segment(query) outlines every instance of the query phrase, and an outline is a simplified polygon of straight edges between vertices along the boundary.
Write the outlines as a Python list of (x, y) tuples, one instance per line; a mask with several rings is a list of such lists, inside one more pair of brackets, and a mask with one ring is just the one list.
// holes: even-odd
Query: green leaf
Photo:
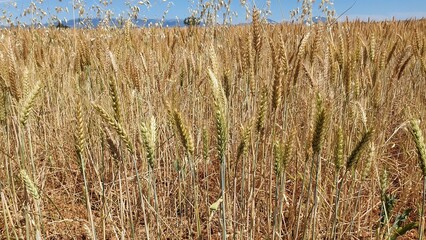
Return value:
[(380, 214), (381, 218), (380, 220), (381, 226), (387, 225), (392, 215), (392, 211), (394, 207), (396, 199), (395, 196), (387, 194), (384, 194), (382, 201), (381, 211)]
[(409, 209), (407, 209), (401, 213), (396, 216), (393, 226), (393, 228), (397, 228), (396, 229), (400, 228), (402, 224), (406, 221), (409, 214), (412, 210), (410, 207)]
[(413, 223), (406, 224), (406, 225), (395, 230), (395, 231), (391, 236), (389, 239), (391, 240), (395, 240), (399, 237), (403, 235), (409, 231), (413, 229), (419, 228), (418, 227), (418, 223), (416, 222), (411, 222)]
[(210, 205), (210, 210), (212, 211), (216, 211), (219, 207), (219, 206), (223, 201), (222, 197), (221, 199), (220, 197), (216, 202)]

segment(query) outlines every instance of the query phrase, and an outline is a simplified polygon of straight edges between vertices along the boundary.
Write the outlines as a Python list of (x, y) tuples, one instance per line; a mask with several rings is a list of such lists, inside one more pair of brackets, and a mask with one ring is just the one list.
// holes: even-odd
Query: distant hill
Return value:
[[(265, 20), (266, 23), (271, 24), (278, 24), (279, 22), (273, 20), (268, 18), (268, 19)], [(246, 23), (240, 23), (235, 25), (248, 25), (252, 23), (250, 22)]]
[(325, 23), (327, 22), (327, 18), (325, 17), (316, 16), (312, 18), (312, 21), (315, 23), (322, 23), (320, 22)]
[[(314, 16), (313, 18), (312, 16), (312, 22), (315, 23), (325, 23), (327, 22), (327, 18), (325, 17), (318, 16)], [(309, 22), (305, 21), (303, 22), (306, 24)]]
[[(105, 22), (105, 20), (101, 18), (78, 18), (69, 20), (65, 21), (62, 21), (60, 25), (65, 28), (69, 27), (70, 28), (74, 27), (74, 23), (76, 28), (94, 28), (107, 25), (113, 27), (122, 27), (125, 23), (126, 19), (122, 19), (114, 18), (110, 19), (109, 22)], [(175, 27), (182, 27), (186, 26), (184, 23), (184, 19), (165, 19), (162, 23), (162, 19), (137, 19), (132, 21), (135, 27), (148, 27), (152, 26)], [(322, 22), (326, 22), (327, 19), (323, 17), (314, 17), (313, 20), (314, 23)], [(272, 24), (277, 24), (281, 23), (274, 20), (267, 18), (269, 19), (265, 19), (265, 23)], [(58, 22), (53, 25), (48, 23), (37, 26), (40, 27), (58, 26)], [(234, 25), (247, 25), (252, 23), (250, 22), (246, 23), (239, 23)], [(0, 25), (0, 28), (6, 28), (9, 26)], [(28, 27), (31, 25), (27, 25)]]
[[(131, 22), (137, 27), (159, 26), (162, 24), (163, 27), (182, 27), (186, 26), (184, 23), (184, 19), (165, 19), (163, 23), (160, 19), (138, 19)], [(106, 25), (103, 19), (99, 18), (83, 19), (79, 18), (75, 19), (75, 23), (77, 28), (91, 27), (95, 28), (99, 26)], [(126, 20), (121, 20), (116, 18), (112, 18), (109, 22), (109, 26), (122, 27), (125, 21)], [(62, 21), (62, 25), (70, 27), (74, 27), (74, 20), (69, 20), (67, 21)], [(271, 19), (266, 19), (266, 22), (270, 24), (276, 24), (279, 23)], [(242, 23), (236, 25), (245, 25), (251, 23)], [(43, 25), (48, 27), (48, 24)]]
[[(105, 19), (97, 18), (84, 19), (82, 18), (78, 18), (74, 20), (62, 21), (62, 26), (74, 27), (75, 22), (75, 27), (80, 28), (85, 28), (90, 27), (96, 28), (96, 27), (108, 25), (108, 26), (121, 27), (123, 26), (126, 20), (123, 20), (115, 18), (110, 19), (108, 23), (103, 20)], [(163, 23), (160, 19), (138, 19), (131, 22), (137, 27), (159, 26), (161, 25), (165, 27), (181, 27), (185, 26), (183, 20), (171, 19), (165, 19)], [(44, 26), (49, 26), (49, 24), (44, 24)]]
[(271, 19), (266, 19), (266, 22), (270, 24), (277, 24), (280, 23)]

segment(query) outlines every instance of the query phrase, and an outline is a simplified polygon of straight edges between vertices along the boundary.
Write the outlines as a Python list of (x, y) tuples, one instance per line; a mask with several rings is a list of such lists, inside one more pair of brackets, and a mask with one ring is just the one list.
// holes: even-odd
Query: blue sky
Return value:
[[(426, 17), (426, 0), (357, 0), (354, 6), (343, 17), (347, 16), (351, 19), (359, 18), (366, 19), (369, 17), (376, 20), (391, 19), (394, 15), (397, 19), (418, 18)], [(151, 8), (140, 6), (140, 17), (155, 18), (161, 18), (164, 12), (168, 9), (166, 18), (171, 19), (177, 18), (182, 19), (190, 15), (190, 10), (196, 7), (197, 0), (151, 0)], [(290, 16), (289, 12), (301, 5), (295, 0), (271, 0), (271, 9), (272, 15), (267, 17), (276, 21), (289, 20)], [(36, 3), (50, 15), (56, 14), (55, 7), (68, 7), (69, 12), (57, 14), (60, 19), (72, 19), (72, 0), (44, 0), (43, 4)], [(7, 15), (11, 15), (15, 18), (27, 8), (31, 2), (30, 0), (0, 0), (0, 8)], [(124, 2), (132, 2), (134, 6), (140, 1), (134, 0), (112, 0), (112, 4), (101, 7), (102, 11), (108, 9), (113, 11), (115, 16), (127, 16), (129, 9)], [(231, 9), (239, 15), (233, 17), (233, 21), (238, 23), (246, 21), (246, 15), (245, 10), (240, 4), (240, 0), (232, 0)], [(339, 15), (349, 8), (356, 0), (335, 0), (334, 5), (337, 15)], [(100, 6), (99, 0), (87, 0), (83, 1), (86, 6), (86, 13), (93, 15), (95, 14), (88, 8), (95, 5)], [(255, 4), (260, 9), (266, 9), (266, 1), (254, 0), (246, 0), (251, 7)], [(321, 15), (317, 8), (320, 0), (316, 0), (314, 15)], [(12, 1), (16, 3), (16, 7), (11, 6)]]

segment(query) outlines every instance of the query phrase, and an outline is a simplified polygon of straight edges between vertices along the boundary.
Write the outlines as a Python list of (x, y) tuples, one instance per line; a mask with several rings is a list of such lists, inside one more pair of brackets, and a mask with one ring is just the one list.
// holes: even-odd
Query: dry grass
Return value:
[[(334, 24), (331, 28), (320, 25), (264, 25), (255, 14), (255, 25), (227, 27), (70, 30), (13, 28), (0, 30), (3, 40), (0, 46), (0, 140), (0, 198), (0, 238), (84, 239), (89, 238), (110, 239), (145, 238), (160, 239), (219, 239), (225, 231), (229, 238), (276, 239), (328, 238), (345, 239), (386, 239), (401, 230), (391, 228), (398, 214), (409, 208), (404, 224), (418, 221), (421, 212), (424, 166), (419, 167), (416, 146), (410, 133), (408, 120), (419, 118), (418, 129), (425, 129), (426, 73), (426, 21), (355, 22)], [(418, 233), (416, 228), (403, 235), (405, 239), (417, 239)], [(394, 201), (391, 209), (386, 205), (392, 196)], [(321, 105), (317, 107), (317, 96), (321, 96)]]

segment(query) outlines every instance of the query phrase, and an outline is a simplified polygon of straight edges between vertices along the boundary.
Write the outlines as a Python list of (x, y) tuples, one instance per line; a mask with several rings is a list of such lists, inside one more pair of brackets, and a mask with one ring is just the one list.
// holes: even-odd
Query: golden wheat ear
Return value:
[(262, 38), (261, 27), (260, 12), (258, 9), (254, 8), (253, 7), (252, 14), (252, 25), (253, 43), (257, 60), (261, 59), (260, 58), (260, 54), (262, 46)]
[(128, 151), (132, 154), (135, 152), (134, 148), (129, 136), (126, 132), (122, 125), (118, 122), (111, 116), (100, 106), (94, 103), (92, 103), (92, 105), (104, 121), (106, 123), (113, 129), (114, 129), (120, 138), (125, 144)]
[(19, 101), (21, 97), (20, 95), (19, 86), (17, 70), (17, 65), (15, 56), (10, 40), (9, 42), (7, 52), (7, 56), (9, 64), (8, 67), (8, 77), (10, 89), (11, 94), (14, 99)]
[(180, 112), (176, 109), (174, 109), (173, 112), (173, 117), (175, 125), (182, 143), (186, 151), (186, 153), (192, 156), (194, 153), (194, 144), (192, 136), (189, 130), (186, 125), (185, 125)]

